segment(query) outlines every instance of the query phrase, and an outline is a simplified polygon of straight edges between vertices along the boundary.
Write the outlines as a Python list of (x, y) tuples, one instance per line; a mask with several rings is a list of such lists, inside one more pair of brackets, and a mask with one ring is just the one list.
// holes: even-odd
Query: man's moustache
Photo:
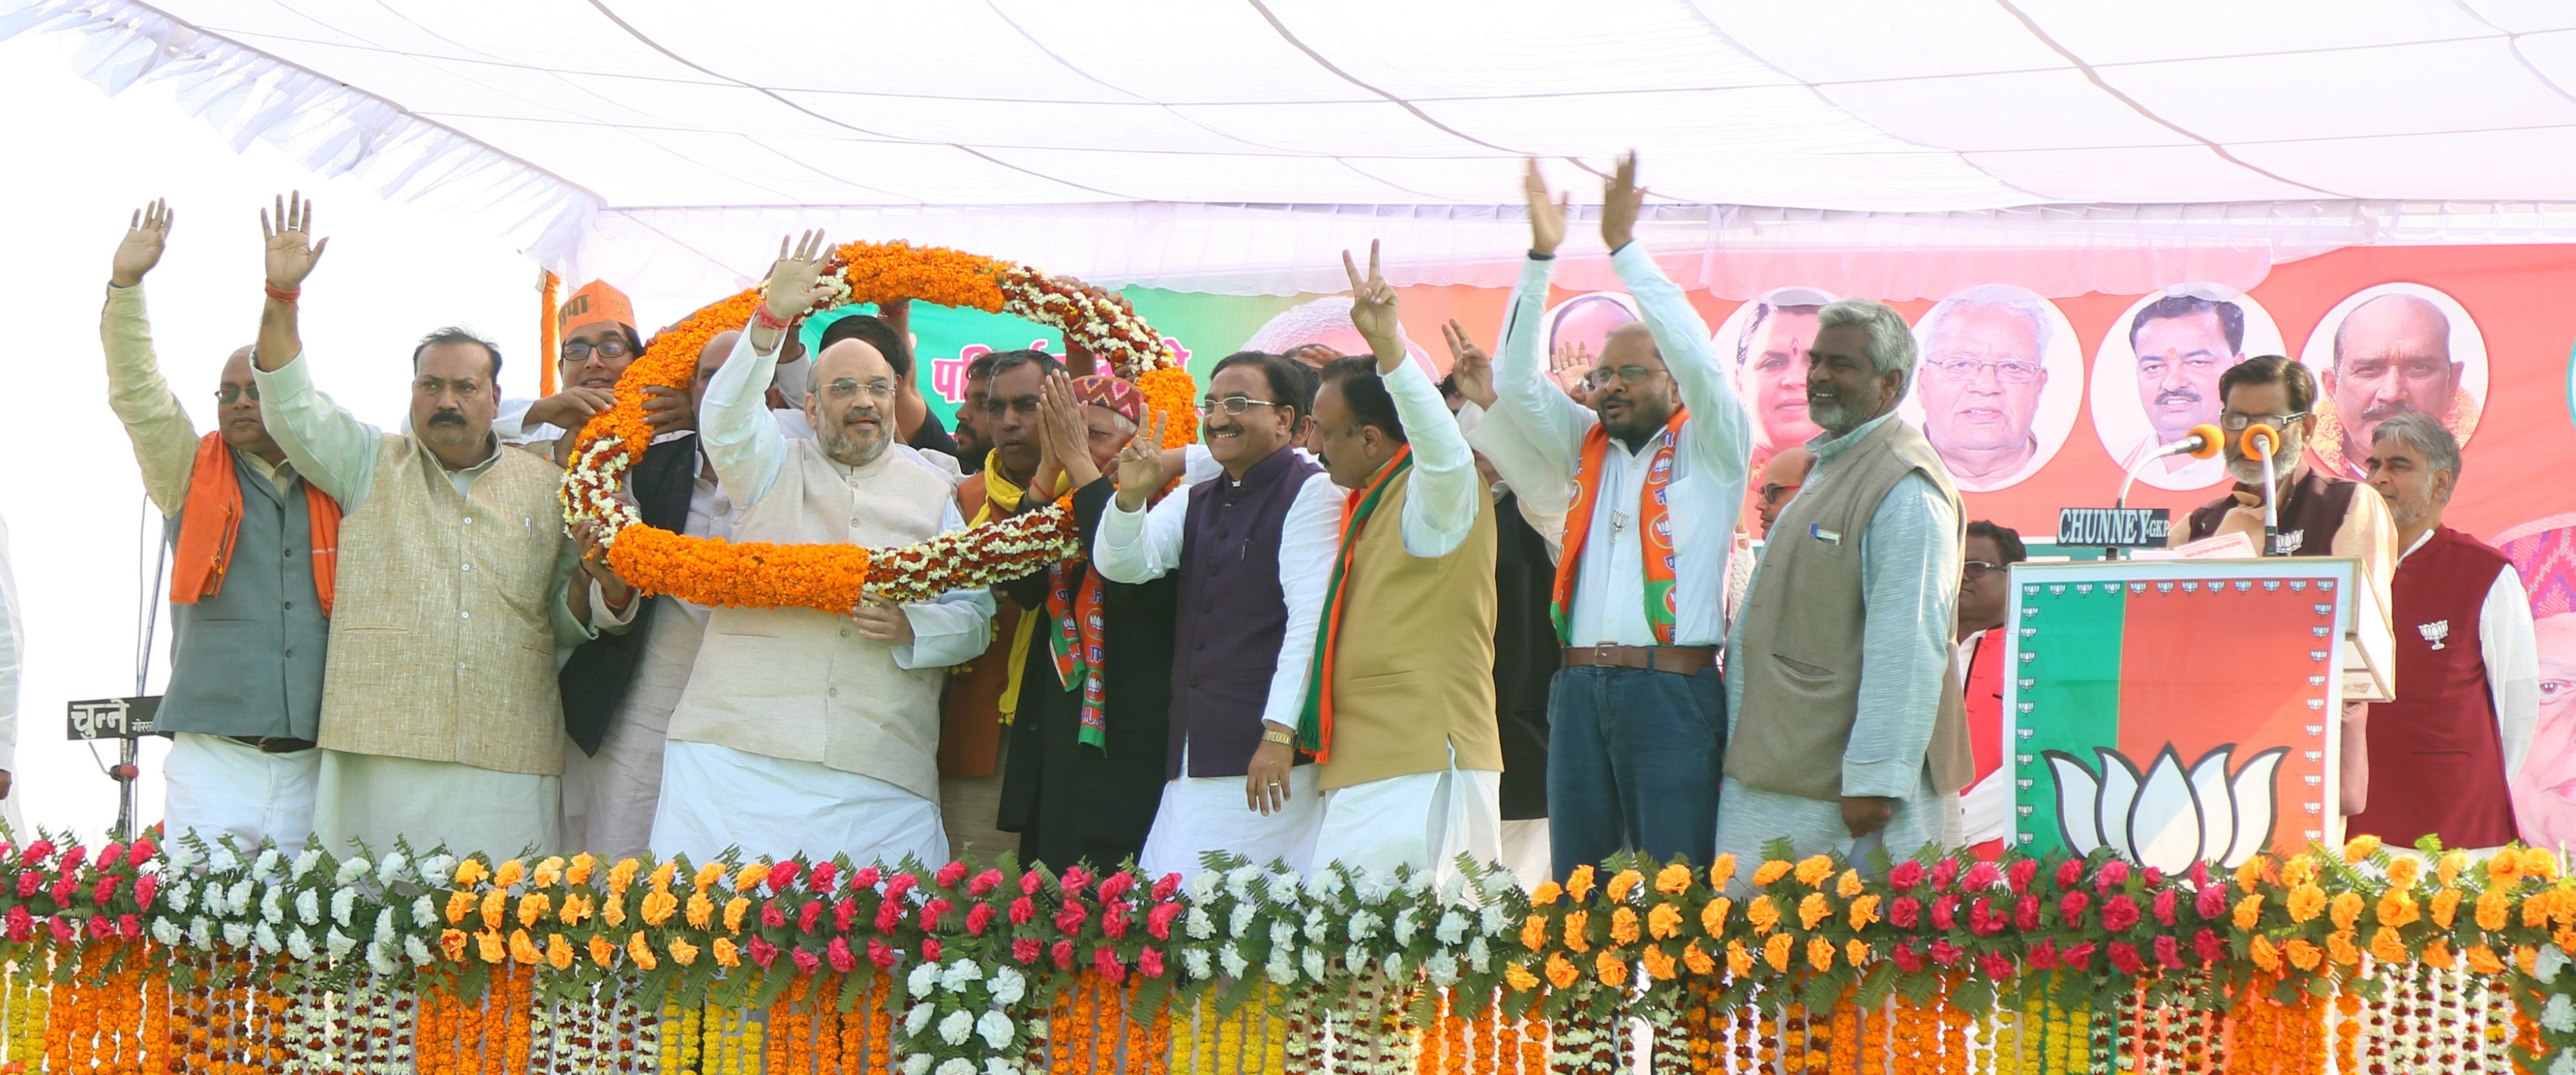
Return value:
[(451, 411), (439, 411), (432, 415), (428, 420), (427, 424), (451, 424), (461, 426), (468, 425), (465, 419), (459, 412)]
[(2417, 409), (2403, 400), (2369, 406), (2362, 411), (2363, 421), (2377, 422), (2396, 415), (2411, 412)]
[(2196, 392), (2186, 389), (2180, 389), (2159, 393), (2154, 402), (2159, 406), (2172, 402), (2199, 403), (2203, 399)]

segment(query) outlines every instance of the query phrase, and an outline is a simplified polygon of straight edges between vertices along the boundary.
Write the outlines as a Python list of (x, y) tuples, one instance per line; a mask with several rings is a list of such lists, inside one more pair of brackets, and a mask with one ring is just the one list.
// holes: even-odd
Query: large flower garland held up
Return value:
[(360, 857), (202, 846), (0, 847), (0, 919), (10, 971), (0, 1002), (7, 1058), (49, 1070), (286, 1071), (289, 1059), (354, 1058), (346, 1071), (902, 1071), (915, 1075), (994, 1075), (1027, 1071), (1312, 1070), (1326, 1049), (1348, 1070), (1572, 1072), (1615, 1068), (1632, 1016), (1656, 1026), (1655, 1071), (2014, 1072), (2576, 1070), (2576, 889), (2545, 851), (2391, 853), (2365, 837), (2341, 849), (2168, 876), (2101, 856), (1983, 863), (1964, 856), (1902, 862), (1873, 880), (1836, 857), (1587, 869), (1528, 893), (1477, 870), (1450, 884), (1220, 863), (1193, 881), (958, 863), (854, 866), (844, 860), (731, 861)]
[[(579, 435), (561, 493), (568, 525), (587, 518), (606, 524), (611, 566), (630, 584), (646, 592), (670, 594), (707, 606), (812, 608), (838, 614), (861, 604), (861, 590), (870, 588), (897, 602), (926, 600), (951, 590), (984, 586), (1078, 554), (1078, 534), (1067, 507), (1054, 506), (905, 548), (876, 552), (848, 545), (778, 545), (686, 536), (644, 525), (636, 511), (616, 498), (625, 471), (639, 460), (652, 439), (642, 406), (646, 386), (689, 388), (702, 347), (718, 333), (746, 326), (763, 299), (754, 288), (709, 305), (656, 334), (620, 379), (616, 407), (593, 418)], [(1074, 281), (1047, 276), (1038, 269), (947, 249), (898, 244), (851, 243), (834, 249), (827, 277), (834, 291), (816, 309), (906, 299), (1008, 314), (1063, 331), (1070, 348), (1091, 354), (1144, 391), (1149, 407), (1167, 415), (1166, 445), (1177, 446), (1196, 440), (1195, 387), (1168, 342), (1124, 306)]]

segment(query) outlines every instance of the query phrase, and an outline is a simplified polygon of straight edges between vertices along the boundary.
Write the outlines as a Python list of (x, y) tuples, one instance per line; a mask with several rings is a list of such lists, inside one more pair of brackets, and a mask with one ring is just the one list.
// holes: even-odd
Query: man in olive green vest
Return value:
[(1801, 488), (1777, 516), (1729, 642), (1730, 738), (1718, 820), (1718, 849), (1757, 862), (1766, 843), (1786, 837), (1801, 855), (1838, 851), (1860, 861), (1878, 847), (1903, 860), (1929, 842), (1956, 843), (1958, 816), (1949, 798), (1966, 785), (1972, 766), (1958, 684), (1949, 673), (1964, 517), (1950, 475), (1921, 432), (1895, 416), (1918, 361), (1914, 337), (1899, 313), (1881, 304), (1849, 299), (1824, 306), (1810, 351), (1807, 384), (1809, 416), (1823, 431), (1806, 445), (1816, 458)]
[(1316, 754), (1325, 812), (1313, 860), (1388, 876), (1400, 864), (1436, 876), (1451, 870), (1461, 853), (1490, 864), (1501, 856), (1500, 781), (1503, 762), (1493, 699), (1496, 531), (1493, 506), (1477, 474), (1471, 449), (1425, 370), (1409, 359), (1398, 338), (1395, 290), (1379, 275), (1375, 245), (1366, 281), (1344, 255), (1353, 286), (1352, 317), (1374, 354), (1336, 358), (1322, 368), (1312, 441), (1335, 483), (1349, 492), (1300, 726), (1300, 746)]
[[(383, 851), (401, 837), (420, 850), (443, 844), (458, 854), (480, 851), (499, 857), (552, 854), (561, 844), (562, 713), (556, 680), (557, 652), (589, 638), (595, 598), (602, 613), (628, 605), (634, 595), (597, 560), (582, 560), (560, 521), (561, 469), (527, 452), (504, 451), (492, 431), (501, 358), (496, 348), (460, 328), (434, 331), (412, 353), (410, 433), (387, 433), (365, 423), (314, 390), (298, 331), (299, 289), (328, 244), (307, 242), (312, 208), (300, 199), (264, 219), (266, 295), (256, 346), (256, 380), (265, 424), (299, 474), (344, 508), (328, 664), (323, 681), (314, 832), (334, 852), (348, 853), (354, 840)], [(571, 587), (578, 564), (595, 585)]]

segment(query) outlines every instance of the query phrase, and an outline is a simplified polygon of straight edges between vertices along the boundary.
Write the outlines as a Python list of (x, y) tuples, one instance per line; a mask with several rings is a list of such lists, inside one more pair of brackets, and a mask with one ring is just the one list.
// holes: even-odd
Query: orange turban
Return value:
[(558, 319), (558, 332), (567, 333), (600, 322), (615, 322), (632, 330), (635, 324), (631, 303), (626, 295), (603, 280), (593, 280), (574, 293), (560, 308)]

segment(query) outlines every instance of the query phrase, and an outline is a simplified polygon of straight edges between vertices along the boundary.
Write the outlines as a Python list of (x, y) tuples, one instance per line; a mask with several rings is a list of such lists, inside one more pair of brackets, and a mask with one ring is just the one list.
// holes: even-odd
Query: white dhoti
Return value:
[(665, 742), (673, 711), (685, 690), (703, 635), (704, 610), (669, 597), (655, 597), (662, 605), (654, 611), (645, 645), (628, 692), (612, 718), (596, 755), (585, 755), (567, 740), (564, 792), (565, 834), (568, 849), (590, 852), (609, 862), (641, 855), (648, 847), (662, 786)]
[(1525, 890), (1532, 890), (1551, 879), (1552, 867), (1551, 829), (1547, 818), (1505, 821), (1500, 822), (1501, 840), (1500, 861)]
[(1462, 853), (1489, 865), (1500, 860), (1499, 770), (1451, 769), (1386, 778), (1336, 789), (1325, 796), (1324, 814), (1313, 855), (1314, 865), (1338, 864), (1346, 870), (1363, 870), (1375, 877), (1390, 878), (1398, 866), (1409, 866), (1416, 876), (1430, 875), (1436, 883), (1457, 872), (1457, 859)]
[(236, 847), (249, 851), (268, 841), (291, 851), (301, 849), (314, 828), (322, 750), (308, 749), (291, 753), (269, 753), (227, 737), (195, 733), (177, 733), (165, 763), (166, 781), (164, 820), (167, 836), (174, 838), (193, 831), (209, 844), (231, 835)]
[(1297, 872), (1307, 871), (1313, 859), (1324, 813), (1318, 773), (1313, 765), (1298, 765), (1290, 769), (1287, 801), (1280, 812), (1265, 816), (1247, 807), (1245, 776), (1183, 777), (1168, 782), (1139, 860), (1139, 867), (1149, 878), (1178, 873), (1186, 880), (1200, 871), (1205, 852), (1224, 851), (1265, 867), (1276, 861)]
[(649, 842), (652, 852), (664, 858), (684, 853), (697, 863), (713, 861), (730, 847), (746, 858), (765, 856), (783, 859), (801, 851), (818, 862), (845, 853), (854, 864), (898, 864), (908, 856), (933, 867), (947, 863), (948, 848), (937, 803), (879, 779), (810, 762), (774, 758), (709, 743), (673, 741), (664, 750), (663, 791)]
[(420, 855), (442, 845), (458, 856), (480, 851), (498, 859), (550, 855), (562, 849), (560, 776), (500, 772), (461, 764), (321, 750), (313, 828), (330, 852), (347, 856), (356, 840), (377, 854), (393, 850), (399, 837)]
[[(1783, 837), (1794, 845), (1794, 857), (1836, 852), (1867, 873), (1867, 859), (1883, 847), (1892, 861), (1905, 861), (1930, 843), (1945, 851), (1958, 846), (1960, 816), (1954, 797), (1934, 795), (1928, 771), (1918, 776), (1914, 792), (1895, 801), (1889, 822), (1877, 831), (1855, 840), (1844, 823), (1840, 802), (1816, 800), (1750, 788), (1731, 776), (1723, 779), (1719, 800), (1717, 851), (1734, 855), (1739, 863), (1757, 865), (1767, 859), (1762, 846)], [(1752, 873), (1749, 866), (1739, 866), (1738, 884)]]

